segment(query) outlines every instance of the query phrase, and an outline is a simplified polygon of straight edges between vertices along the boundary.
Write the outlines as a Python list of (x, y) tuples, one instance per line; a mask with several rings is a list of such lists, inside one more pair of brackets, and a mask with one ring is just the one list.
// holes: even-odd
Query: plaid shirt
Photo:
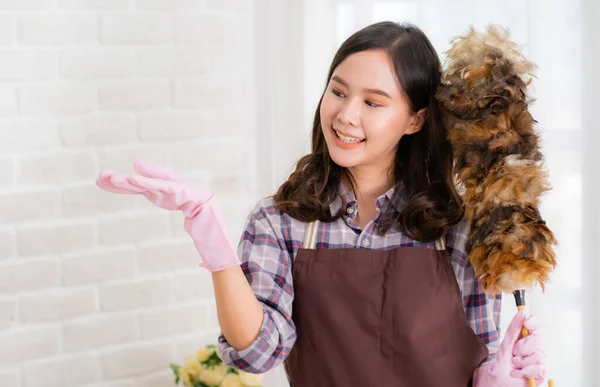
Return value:
[[(296, 339), (296, 331), (292, 316), (292, 306), (294, 295), (292, 272), (292, 264), (298, 249), (302, 248), (306, 223), (294, 219), (276, 208), (273, 198), (269, 197), (260, 201), (248, 217), (246, 227), (238, 248), (238, 253), (242, 261), (242, 269), (264, 311), (263, 323), (256, 339), (248, 348), (238, 351), (231, 347), (221, 333), (219, 340), (219, 351), (224, 363), (246, 372), (263, 373), (277, 366), (287, 357)], [(362, 230), (355, 222), (357, 202), (353, 195), (341, 183), (340, 193), (346, 204), (344, 216), (333, 223), (321, 222), (317, 236), (317, 249), (334, 248), (365, 248), (385, 250), (401, 247), (424, 246), (434, 247), (434, 243), (422, 243), (414, 241), (393, 227), (384, 237), (376, 233), (376, 226), (383, 217), (396, 216), (406, 204), (403, 195), (393, 196), (394, 188), (379, 197), (376, 202), (378, 216)], [(501, 336), (499, 322), (501, 295), (494, 296), (486, 294), (475, 277), (473, 268), (467, 260), (464, 250), (465, 242), (468, 235), (468, 225), (464, 220), (446, 232), (445, 243), (462, 295), (464, 311), (470, 325), (474, 331), (489, 348), (490, 356), (484, 364), (490, 361), (497, 350)], [(333, 215), (340, 209), (342, 202), (340, 197), (329, 207)]]

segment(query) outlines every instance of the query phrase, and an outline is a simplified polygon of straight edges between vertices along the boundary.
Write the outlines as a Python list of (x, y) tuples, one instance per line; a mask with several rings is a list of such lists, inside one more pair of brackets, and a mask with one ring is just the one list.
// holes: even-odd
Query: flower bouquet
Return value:
[(196, 351), (196, 357), (190, 357), (185, 359), (183, 365), (173, 364), (169, 365), (175, 375), (175, 384), (179, 385), (180, 381), (186, 387), (261, 387), (262, 375), (248, 373), (237, 370), (224, 364), (217, 351), (215, 345), (208, 345)]

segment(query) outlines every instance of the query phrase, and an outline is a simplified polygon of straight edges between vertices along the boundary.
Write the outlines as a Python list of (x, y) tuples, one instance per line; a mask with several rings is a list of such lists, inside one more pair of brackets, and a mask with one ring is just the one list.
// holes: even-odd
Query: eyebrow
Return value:
[[(362, 90), (368, 93), (371, 93), (381, 95), (390, 99), (392, 99), (392, 98), (389, 94), (384, 91), (379, 89), (370, 88), (366, 88)], [(346, 82), (338, 76), (333, 76), (331, 79), (343, 85), (344, 86), (349, 88), (349, 86), (347, 82)]]

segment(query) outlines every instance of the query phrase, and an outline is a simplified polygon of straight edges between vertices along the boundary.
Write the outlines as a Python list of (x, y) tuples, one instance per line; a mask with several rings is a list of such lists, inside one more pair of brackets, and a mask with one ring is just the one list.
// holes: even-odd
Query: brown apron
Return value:
[(345, 249), (315, 249), (318, 221), (308, 225), (303, 248), (298, 251), (293, 267), (293, 284), (294, 288), (293, 317), (297, 331), (297, 340), (285, 362), (285, 368), (291, 387), (468, 387), (475, 369), (488, 355), (488, 348), (469, 326), (464, 313), (460, 290), (442, 238), (435, 243), (436, 248), (420, 247), (402, 247), (391, 250)]

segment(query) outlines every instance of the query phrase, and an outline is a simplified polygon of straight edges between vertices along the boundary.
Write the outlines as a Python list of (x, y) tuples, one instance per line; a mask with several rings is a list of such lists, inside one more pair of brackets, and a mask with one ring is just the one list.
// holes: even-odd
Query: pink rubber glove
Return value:
[[(547, 372), (546, 355), (541, 346), (540, 337), (535, 333), (539, 326), (537, 318), (533, 316), (527, 317), (523, 311), (519, 311), (513, 319), (508, 328), (494, 360), (490, 363), (476, 369), (473, 381), (473, 387), (529, 387), (528, 378), (534, 378), (537, 386), (544, 382)], [(529, 336), (520, 339), (521, 329), (524, 325), (529, 331)]]
[(210, 191), (190, 184), (180, 177), (158, 164), (150, 161), (136, 161), (133, 169), (142, 176), (135, 176), (125, 177), (109, 171), (102, 171), (95, 183), (101, 188), (110, 192), (124, 194), (141, 194), (157, 206), (170, 210), (181, 210), (185, 216), (184, 228), (191, 237), (197, 250), (201, 256), (201, 266), (212, 272), (218, 271), (241, 263), (228, 237), (221, 217), (216, 207), (215, 199)]

